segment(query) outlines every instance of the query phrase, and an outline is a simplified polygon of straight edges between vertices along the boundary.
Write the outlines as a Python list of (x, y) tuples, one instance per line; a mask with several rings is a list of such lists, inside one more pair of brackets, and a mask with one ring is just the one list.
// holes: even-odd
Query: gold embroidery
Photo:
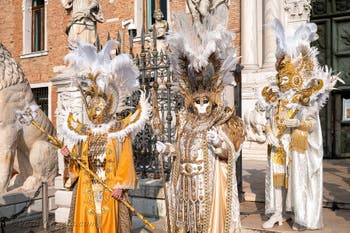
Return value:
[(278, 96), (277, 93), (273, 92), (272, 90), (269, 86), (265, 86), (267, 87), (264, 87), (262, 91), (262, 95), (267, 103), (273, 103), (277, 101), (278, 100)]
[(291, 137), (290, 149), (291, 151), (295, 151), (299, 153), (305, 154), (305, 153), (308, 148), (308, 132), (302, 130), (296, 129), (295, 129), (292, 134)]
[(286, 173), (274, 173), (273, 176), (273, 183), (274, 187), (288, 187), (288, 175), (287, 177)]
[(67, 125), (69, 129), (75, 132), (80, 135), (84, 135), (86, 134), (86, 130), (84, 126), (79, 120), (75, 119), (74, 118), (72, 113), (70, 111), (67, 121)]
[(285, 165), (286, 161), (286, 153), (283, 147), (281, 145), (276, 148), (276, 151), (273, 156), (273, 160), (275, 164), (284, 165)]
[(92, 194), (92, 190), (90, 189), (86, 189), (85, 188), (84, 193), (88, 195)]
[(89, 213), (87, 214), (93, 215), (97, 214), (96, 213), (95, 209), (93, 208), (89, 208), (87, 212)]
[(109, 211), (111, 209), (107, 206), (102, 206), (101, 211), (101, 213), (105, 213)]
[(301, 121), (300, 124), (297, 129), (309, 132), (312, 128), (312, 122), (310, 121)]

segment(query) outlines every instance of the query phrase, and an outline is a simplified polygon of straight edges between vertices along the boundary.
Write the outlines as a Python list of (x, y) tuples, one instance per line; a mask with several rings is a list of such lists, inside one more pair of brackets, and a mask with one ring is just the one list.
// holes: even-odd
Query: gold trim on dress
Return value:
[(286, 173), (274, 173), (273, 176), (273, 186), (276, 187), (288, 187), (288, 177)]

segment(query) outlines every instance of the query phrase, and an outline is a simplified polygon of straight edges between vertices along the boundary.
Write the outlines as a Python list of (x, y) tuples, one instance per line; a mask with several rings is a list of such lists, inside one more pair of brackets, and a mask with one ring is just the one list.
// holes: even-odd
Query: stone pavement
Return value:
[[(350, 232), (350, 159), (342, 160), (324, 160), (323, 164), (324, 172), (324, 192), (323, 211), (324, 227), (322, 230), (304, 231), (302, 233), (346, 233)], [(273, 229), (265, 230), (261, 228), (262, 223), (268, 219), (264, 215), (264, 183), (266, 162), (257, 160), (243, 160), (243, 184), (244, 200), (241, 204), (241, 213), (242, 233), (247, 233), (264, 232), (271, 233), (294, 232), (291, 227), (293, 222), (289, 221), (280, 226), (276, 225)], [(143, 223), (136, 219), (134, 220), (134, 229), (132, 233), (145, 233), (152, 232), (145, 228)], [(156, 233), (164, 233), (165, 223), (164, 219), (159, 220), (154, 220), (154, 224), (157, 228)]]
[[(350, 159), (344, 160), (324, 160), (324, 206), (323, 211), (324, 227), (322, 230), (308, 231), (303, 231), (303, 233), (345, 233), (350, 232)], [(242, 233), (247, 233), (264, 232), (271, 233), (294, 232), (291, 228), (291, 222), (289, 221), (280, 226), (275, 226), (273, 229), (265, 230), (261, 228), (263, 221), (267, 220), (264, 214), (264, 187), (265, 165), (265, 161), (243, 160), (243, 182), (244, 200), (241, 204), (241, 211)], [(6, 226), (5, 233), (42, 233), (46, 232), (65, 233), (65, 228), (64, 224), (54, 224), (52, 215), (48, 230), (44, 231), (41, 226), (41, 221), (40, 216), (37, 218)], [(144, 226), (143, 222), (135, 217), (133, 217), (133, 229), (132, 233), (146, 233), (153, 232)], [(165, 219), (149, 219), (157, 228), (153, 233), (165, 233)]]
[[(324, 198), (323, 203), (325, 207), (335, 208), (350, 209), (350, 159), (343, 159), (341, 160), (323, 160), (323, 180), (324, 190), (323, 194)], [(243, 185), (244, 199), (247, 201), (253, 201), (264, 202), (264, 185), (266, 162), (262, 161), (254, 160), (243, 160), (243, 175)]]

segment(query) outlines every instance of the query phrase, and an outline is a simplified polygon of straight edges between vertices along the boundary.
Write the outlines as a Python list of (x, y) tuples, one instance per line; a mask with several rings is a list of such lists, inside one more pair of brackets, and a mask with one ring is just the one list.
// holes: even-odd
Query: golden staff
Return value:
[[(29, 122), (33, 125), (48, 137), (50, 143), (59, 149), (61, 149), (64, 145), (63, 141), (60, 140), (56, 137), (50, 134), (46, 131), (33, 119)], [(86, 171), (98, 182), (102, 185), (109, 191), (111, 192), (114, 190), (110, 187), (92, 171), (73, 154), (71, 154), (70, 157), (72, 159), (76, 162)], [(121, 202), (139, 218), (153, 230), (156, 230), (155, 226), (146, 219), (145, 219), (143, 215), (138, 212), (127, 200), (123, 199), (121, 199), (117, 200)], [(19, 119), (19, 121), (22, 125), (25, 121), (23, 117), (22, 119)], [(28, 115), (28, 112), (24, 113)]]
[[(158, 106), (158, 99), (157, 95), (158, 85), (157, 80), (154, 81), (152, 92), (152, 105), (153, 107), (152, 112), (153, 118), (152, 122), (152, 126), (156, 135), (162, 135), (164, 132), (164, 128), (162, 120), (160, 118)], [(161, 169), (163, 188), (164, 186), (164, 193), (166, 212), (166, 218), (167, 224), (166, 222), (167, 228), (167, 233), (173, 233), (171, 232), (170, 219), (169, 202), (168, 198), (167, 193), (166, 179), (164, 169), (164, 164), (163, 155), (159, 153), (159, 158)]]

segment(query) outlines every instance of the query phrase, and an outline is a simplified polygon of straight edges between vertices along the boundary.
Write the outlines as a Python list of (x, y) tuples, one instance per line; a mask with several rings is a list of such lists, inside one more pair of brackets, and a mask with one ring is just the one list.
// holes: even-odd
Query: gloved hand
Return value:
[(286, 126), (286, 127), (293, 128), (298, 127), (300, 125), (300, 121), (297, 119), (287, 119), (289, 120), (285, 120), (284, 123)]
[(67, 146), (66, 145), (62, 147), (60, 151), (62, 155), (66, 156), (64, 157), (69, 157), (71, 153)]
[(213, 129), (208, 131), (207, 134), (207, 139), (208, 143), (213, 144), (211, 145), (217, 146), (219, 144), (220, 140), (217, 132), (215, 128)]
[(278, 86), (272, 86), (271, 89), (273, 93), (278, 93), (280, 90)]
[(166, 145), (160, 141), (157, 141), (156, 144), (156, 150), (161, 154), (165, 152), (166, 150)]
[(266, 136), (266, 142), (271, 145), (276, 146), (278, 146), (278, 140), (275, 135), (271, 132), (268, 132)]

